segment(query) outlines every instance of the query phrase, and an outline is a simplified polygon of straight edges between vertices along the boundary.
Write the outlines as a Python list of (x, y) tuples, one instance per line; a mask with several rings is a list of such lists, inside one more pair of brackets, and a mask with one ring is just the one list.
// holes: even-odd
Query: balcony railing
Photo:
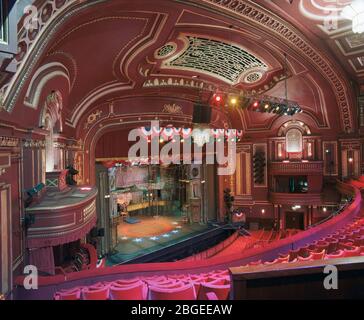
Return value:
[(85, 236), (96, 223), (97, 214), (96, 213), (96, 202), (97, 188), (90, 188), (72, 187), (68, 190), (58, 193), (48, 194), (38, 203), (26, 209), (26, 213), (34, 216), (34, 223), (27, 229), (27, 247), (32, 248), (36, 248), (57, 245), (74, 241)]
[(270, 200), (273, 204), (294, 205), (320, 205), (322, 202), (322, 194), (320, 193), (284, 193), (270, 192), (269, 196)]
[(308, 162), (269, 162), (269, 173), (272, 175), (301, 175), (299, 174), (306, 175), (323, 175), (323, 161), (310, 161)]

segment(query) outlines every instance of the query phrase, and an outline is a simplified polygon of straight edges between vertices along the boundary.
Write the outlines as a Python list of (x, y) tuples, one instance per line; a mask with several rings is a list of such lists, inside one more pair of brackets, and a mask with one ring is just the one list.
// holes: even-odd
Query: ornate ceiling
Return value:
[(364, 84), (364, 34), (355, 34), (352, 32), (351, 21), (342, 17), (341, 13), (344, 7), (351, 4), (353, 0), (296, 0), (289, 6), (285, 6), (285, 10), (282, 10), (282, 1), (278, 0), (274, 0), (268, 5), (272, 10), (276, 11), (282, 16), (292, 20), (292, 16), (295, 24), (303, 28), (307, 34), (312, 33), (322, 42), (322, 46), (335, 55), (339, 62), (347, 72), (351, 75), (353, 79)]
[[(353, 132), (356, 128), (355, 94), (350, 83), (350, 77), (359, 81), (364, 74), (364, 38), (352, 35), (348, 21), (338, 21), (338, 29), (329, 31), (323, 28), (319, 19), (326, 14), (322, 8), (334, 2), (321, 0), (284, 1), (210, 0), (124, 0), (49, 0), (38, 2), (40, 25), (36, 30), (28, 31), (19, 24), (19, 36), (18, 71), (10, 82), (2, 85), (2, 100), (7, 113), (3, 113), (3, 119), (10, 121), (16, 114), (24, 125), (30, 126), (39, 115), (48, 94), (56, 89), (62, 95), (65, 130), (74, 135), (88, 125), (87, 119), (94, 114), (99, 114), (100, 119), (112, 117), (116, 114), (125, 115), (137, 113), (142, 121), (144, 116), (161, 113), (165, 105), (179, 102), (182, 110), (189, 110), (193, 102), (199, 99), (208, 100), (213, 92), (224, 91), (263, 93), (284, 98), (284, 77), (288, 76), (289, 99), (297, 101), (305, 111), (295, 117), (309, 125), (313, 132)], [(226, 109), (216, 121), (228, 121), (230, 125), (253, 134), (279, 128), (287, 119), (280, 119), (273, 115)], [(349, 1), (334, 1), (339, 9)], [(285, 60), (283, 55), (287, 53), (288, 71), (284, 72)]]

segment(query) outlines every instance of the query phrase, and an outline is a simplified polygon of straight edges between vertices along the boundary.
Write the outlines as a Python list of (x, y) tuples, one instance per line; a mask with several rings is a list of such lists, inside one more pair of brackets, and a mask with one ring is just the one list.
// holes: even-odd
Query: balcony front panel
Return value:
[(304, 176), (311, 175), (323, 175), (323, 161), (311, 161), (309, 162), (271, 162), (269, 165), (269, 171), (268, 171), (270, 175), (306, 175)]
[(320, 193), (284, 193), (270, 192), (269, 197), (270, 201), (274, 204), (291, 205), (320, 205), (322, 202), (322, 194)]
[(49, 246), (53, 246), (70, 242), (80, 239), (85, 236), (96, 223), (97, 216), (96, 211), (96, 202), (97, 188), (87, 188), (73, 187), (65, 192), (49, 193), (38, 204), (26, 209), (26, 213), (34, 216), (34, 223), (27, 229), (27, 248), (33, 248)]

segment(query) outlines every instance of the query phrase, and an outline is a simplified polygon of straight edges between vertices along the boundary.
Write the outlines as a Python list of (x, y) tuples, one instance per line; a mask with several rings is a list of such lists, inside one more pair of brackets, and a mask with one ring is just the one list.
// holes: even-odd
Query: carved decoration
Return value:
[(177, 49), (177, 45), (175, 43), (171, 42), (172, 43), (168, 43), (156, 51), (155, 56), (158, 59), (166, 58), (170, 56), (174, 53), (175, 53), (176, 49)]
[(24, 141), (24, 147), (27, 148), (45, 148), (45, 144), (46, 144), (44, 140), (38, 140), (28, 139)]
[(102, 113), (102, 111), (100, 110), (96, 110), (96, 111), (90, 114), (87, 119), (85, 124), (84, 129), (87, 129), (93, 124), (101, 117)]
[(17, 147), (19, 144), (19, 139), (11, 137), (7, 137), (4, 136), (0, 137), (0, 147)]
[(162, 110), (163, 113), (176, 114), (183, 114), (182, 108), (178, 105), (174, 103), (172, 104), (165, 104)]

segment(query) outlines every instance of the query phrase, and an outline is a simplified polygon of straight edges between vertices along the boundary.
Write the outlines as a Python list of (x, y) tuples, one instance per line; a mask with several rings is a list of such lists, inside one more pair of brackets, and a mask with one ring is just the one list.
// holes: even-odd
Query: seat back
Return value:
[(116, 286), (121, 285), (119, 286), (131, 285), (137, 283), (141, 281), (140, 278), (136, 277), (136, 278), (125, 279), (121, 279), (111, 282), (110, 285)]
[(107, 286), (103, 287), (87, 287), (82, 290), (83, 299), (86, 300), (107, 300), (109, 297), (109, 287)]
[(54, 296), (54, 299), (57, 300), (80, 300), (81, 292), (81, 290), (79, 289), (75, 289), (73, 290), (65, 291), (61, 292), (57, 292)]
[(150, 286), (149, 288), (148, 299), (151, 300), (196, 300), (196, 296), (194, 287), (191, 283), (187, 285), (182, 286), (184, 287), (176, 288), (161, 288)]
[(315, 252), (311, 253), (312, 257), (312, 260), (322, 260), (324, 259), (326, 250), (324, 249), (320, 252)]
[(146, 300), (147, 288), (147, 286), (142, 282), (140, 281), (131, 285), (122, 287), (123, 286), (110, 286), (110, 298), (113, 300)]
[(351, 257), (360, 256), (361, 249), (359, 248), (361, 247), (356, 247), (352, 249), (344, 249), (343, 256), (346, 257)]
[(215, 294), (219, 301), (220, 300), (226, 300), (229, 298), (230, 286), (229, 284), (223, 284), (223, 285), (211, 283), (202, 283), (199, 292), (198, 296), (198, 300), (208, 300), (208, 296), (207, 294), (211, 292)]

